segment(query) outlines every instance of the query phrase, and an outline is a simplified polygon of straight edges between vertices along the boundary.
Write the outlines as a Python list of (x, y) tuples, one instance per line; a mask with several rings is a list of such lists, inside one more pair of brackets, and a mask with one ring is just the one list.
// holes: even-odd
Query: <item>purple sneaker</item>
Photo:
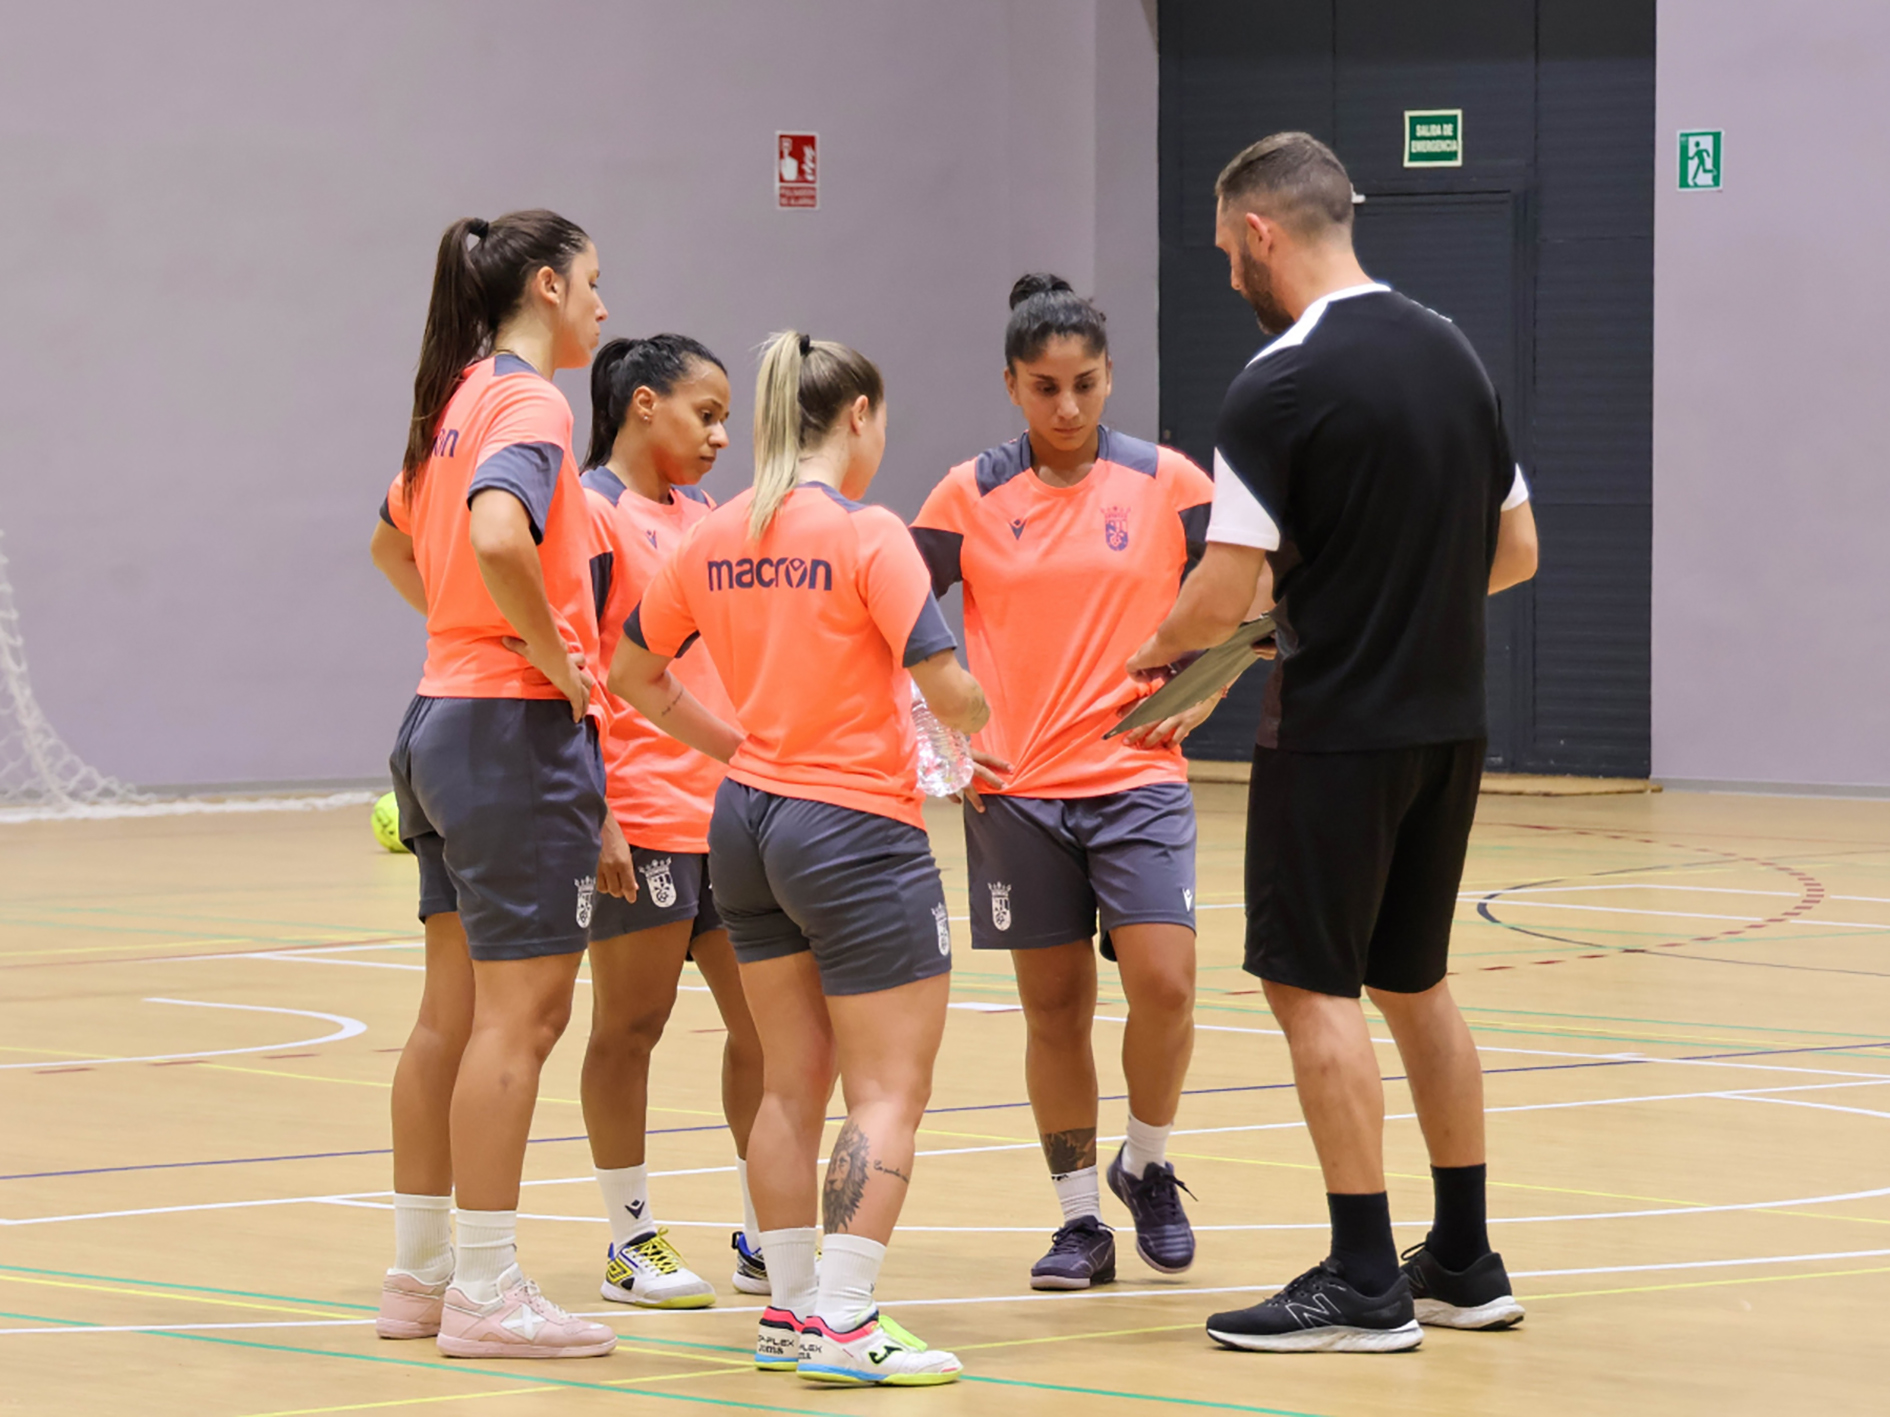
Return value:
[(1121, 1148), (1107, 1170), (1108, 1187), (1129, 1210), (1135, 1224), (1137, 1253), (1149, 1266), (1164, 1274), (1184, 1273), (1193, 1263), (1195, 1248), (1194, 1235), (1177, 1193), (1188, 1188), (1176, 1178), (1172, 1164), (1148, 1167), (1139, 1179), (1126, 1174)]
[(1115, 1277), (1115, 1248), (1113, 1230), (1094, 1217), (1083, 1216), (1065, 1224), (1055, 1232), (1049, 1252), (1032, 1267), (1030, 1285), (1036, 1290), (1078, 1290), (1113, 1281)]

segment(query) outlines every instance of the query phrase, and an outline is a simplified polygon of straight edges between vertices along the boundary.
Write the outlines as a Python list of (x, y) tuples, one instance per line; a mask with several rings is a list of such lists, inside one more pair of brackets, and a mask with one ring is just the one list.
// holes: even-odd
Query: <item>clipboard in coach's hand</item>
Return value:
[(1275, 635), (1275, 622), (1270, 614), (1243, 623), (1229, 639), (1194, 658), (1164, 683), (1156, 692), (1141, 701), (1116, 725), (1103, 735), (1107, 739), (1179, 714), (1228, 688), (1237, 678), (1261, 658), (1254, 649)]

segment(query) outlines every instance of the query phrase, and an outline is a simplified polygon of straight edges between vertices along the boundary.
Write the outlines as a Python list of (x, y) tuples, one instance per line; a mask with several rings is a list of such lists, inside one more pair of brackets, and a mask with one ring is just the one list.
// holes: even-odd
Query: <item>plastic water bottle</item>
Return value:
[(914, 682), (911, 686), (911, 708), (918, 744), (918, 785), (926, 795), (937, 798), (947, 798), (963, 791), (973, 778), (970, 737), (944, 725), (930, 708)]

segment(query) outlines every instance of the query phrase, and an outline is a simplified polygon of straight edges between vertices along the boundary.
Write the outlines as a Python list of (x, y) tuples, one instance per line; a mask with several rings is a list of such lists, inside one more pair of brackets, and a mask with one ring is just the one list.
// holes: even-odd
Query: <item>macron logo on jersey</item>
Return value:
[(1009, 524), (1013, 534), (1014, 540), (1020, 540), (1026, 527), (1026, 520), (1022, 518), (1012, 520)]
[(831, 564), (824, 560), (795, 557), (743, 557), (735, 560), (713, 559), (707, 562), (709, 588), (711, 592), (733, 588), (788, 588), (831, 591), (833, 576)]
[(437, 433), (432, 449), (432, 457), (451, 457), (455, 455), (460, 431), (456, 429), (442, 429)]

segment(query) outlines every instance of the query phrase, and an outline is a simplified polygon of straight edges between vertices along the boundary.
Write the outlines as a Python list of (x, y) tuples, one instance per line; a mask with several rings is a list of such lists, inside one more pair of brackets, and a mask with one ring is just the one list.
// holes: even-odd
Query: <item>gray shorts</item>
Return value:
[(718, 790), (710, 831), (710, 862), (718, 904), (738, 960), (746, 964), (812, 950), (826, 996), (880, 992), (951, 970), (951, 932), (939, 874), (924, 831), (891, 818), (826, 803), (780, 796), (725, 779)]
[(567, 701), (415, 697), (402, 724), (390, 762), (403, 839), (414, 853), (420, 868), (420, 918), (458, 910), (475, 960), (504, 960), (577, 952), (587, 945), (595, 898), (594, 882), (605, 807), (603, 767), (593, 720), (573, 724)]
[(638, 889), (635, 901), (599, 892), (589, 932), (593, 943), (686, 920), (694, 921), (690, 939), (724, 928), (709, 880), (707, 854), (658, 851), (630, 845)]
[(1194, 928), (1196, 823), (1192, 795), (1184, 783), (1161, 783), (1101, 796), (1059, 799), (984, 795), (985, 812), (964, 812), (971, 905), (972, 944), (975, 949), (1030, 949), (1059, 945), (1094, 936), (1099, 918), (1103, 932), (1133, 924), (1170, 923)]

